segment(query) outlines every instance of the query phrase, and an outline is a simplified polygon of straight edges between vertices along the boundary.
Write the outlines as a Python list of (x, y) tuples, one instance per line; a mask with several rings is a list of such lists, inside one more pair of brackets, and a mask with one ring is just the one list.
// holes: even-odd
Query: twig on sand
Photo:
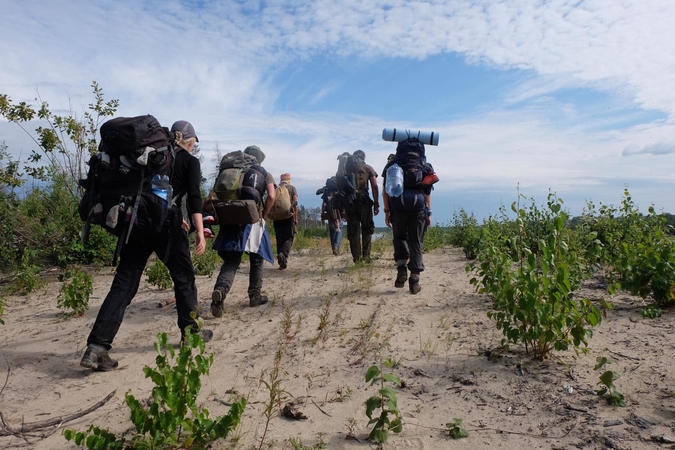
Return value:
[(621, 357), (636, 361), (640, 361), (642, 360), (641, 358), (629, 356), (618, 352), (613, 351), (608, 349), (608, 352)]
[(331, 415), (326, 412), (312, 399), (312, 403), (324, 414), (330, 417), (332, 417)]
[(11, 429), (0, 412), (0, 420), (2, 423), (2, 428), (0, 428), (0, 436), (6, 436), (13, 435), (19, 437), (23, 437), (24, 433), (29, 433), (45, 429), (51, 427), (60, 427), (61, 425), (86, 415), (103, 406), (115, 395), (116, 390), (114, 390), (103, 399), (97, 403), (86, 409), (64, 416), (46, 420), (22, 424), (21, 429), (17, 430)]

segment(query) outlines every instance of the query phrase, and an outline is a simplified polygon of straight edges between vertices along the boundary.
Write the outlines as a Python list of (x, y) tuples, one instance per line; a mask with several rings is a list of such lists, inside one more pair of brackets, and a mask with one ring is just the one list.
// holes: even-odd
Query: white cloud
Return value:
[[(440, 130), (442, 146), (428, 150), (443, 181), (437, 190), (449, 192), (462, 188), (509, 190), (518, 183), (538, 190), (563, 187), (572, 191), (600, 192), (599, 187), (621, 185), (621, 179), (669, 183), (667, 167), (672, 166), (675, 94), (675, 56), (670, 47), (675, 38), (675, 7), (671, 0), (635, 0), (469, 1), (339, 0), (212, 2), (199, 3), (118, 1), (113, 3), (36, 0), (3, 4), (3, 38), (0, 42), (3, 69), (0, 73), (0, 90), (16, 101), (33, 101), (36, 86), (53, 107), (67, 109), (69, 95), (76, 112), (90, 103), (89, 84), (97, 80), (108, 98), (120, 98), (122, 115), (153, 113), (166, 125), (181, 117), (195, 123), (206, 154), (216, 141), (227, 150), (257, 143), (267, 150), (270, 171), (281, 174), (292, 163), (294, 183), (309, 187), (334, 171), (332, 157), (347, 149), (368, 148), (368, 160), (378, 169), (393, 146), (378, 139), (384, 125)], [(473, 64), (525, 71), (517, 88), (506, 95), (505, 104), (490, 113), (435, 124), (385, 123), (381, 118), (319, 113), (308, 115), (274, 110), (281, 87), (273, 84), (274, 74), (288, 65), (320, 56), (369, 58), (398, 57), (417, 61), (438, 53), (458, 53)], [(588, 112), (546, 97), (550, 94), (577, 87), (606, 92), (623, 105), (663, 111), (667, 118), (624, 130), (615, 125), (628, 116), (608, 117), (603, 131), (594, 130)], [(337, 86), (319, 84), (309, 91), (317, 101)], [(534, 98), (538, 104), (517, 107)], [(10, 137), (2, 126), (0, 140)]]

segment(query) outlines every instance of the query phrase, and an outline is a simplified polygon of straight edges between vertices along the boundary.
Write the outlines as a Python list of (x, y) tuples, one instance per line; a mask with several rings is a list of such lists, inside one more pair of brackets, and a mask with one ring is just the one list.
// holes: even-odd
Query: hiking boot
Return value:
[(256, 307), (268, 303), (268, 297), (264, 295), (258, 294), (257, 294), (250, 297), (250, 307)]
[(339, 256), (340, 252), (339, 253), (339, 248), (337, 247), (332, 247), (332, 251), (333, 255), (338, 256)]
[[(213, 333), (212, 330), (204, 329), (202, 329), (196, 332), (192, 332), (192, 335), (198, 335), (204, 343), (207, 343), (211, 341), (213, 337)], [(182, 335), (181, 341), (182, 345), (189, 345), (189, 343), (186, 338), (188, 337), (186, 335)]]
[(398, 272), (397, 277), (395, 281), (395, 287), (398, 288), (403, 288), (405, 285), (405, 283), (408, 279), (407, 269), (405, 265), (402, 265), (397, 268)]
[(218, 288), (213, 291), (211, 298), (212, 302), (210, 308), (212, 315), (219, 318), (222, 317), (224, 311), (224, 307), (223, 303), (225, 298), (225, 293), (222, 289)]
[(414, 279), (410, 278), (409, 283), (409, 290), (411, 294), (418, 294), (422, 289), (420, 284), (419, 279)]
[(100, 345), (94, 344), (88, 344), (87, 348), (80, 362), (81, 367), (90, 368), (95, 371), (106, 371), (114, 369), (118, 367), (118, 362), (110, 357), (106, 348)]
[(279, 267), (280, 270), (283, 270), (287, 268), (287, 256), (282, 253), (280, 253), (276, 256), (278, 257)]

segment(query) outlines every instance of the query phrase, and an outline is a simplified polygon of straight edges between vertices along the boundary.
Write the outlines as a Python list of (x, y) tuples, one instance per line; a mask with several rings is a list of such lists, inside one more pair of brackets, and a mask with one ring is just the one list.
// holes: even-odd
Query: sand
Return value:
[[(401, 377), (404, 386), (396, 389), (404, 423), (402, 434), (391, 434), (384, 448), (399, 449), (606, 449), (670, 448), (675, 443), (673, 365), (675, 336), (670, 311), (656, 319), (642, 318), (643, 300), (623, 292), (609, 298), (601, 280), (590, 280), (579, 294), (592, 299), (608, 298), (617, 306), (595, 330), (587, 355), (560, 351), (544, 362), (531, 360), (520, 346), (512, 346), (510, 353), (500, 350), (501, 335), (486, 314), (491, 304), (488, 297), (476, 293), (465, 272), (466, 261), (459, 249), (447, 248), (427, 252), (420, 295), (394, 288), (395, 269), (388, 251), (378, 254), (372, 266), (355, 268), (348, 254), (335, 257), (326, 249), (293, 250), (285, 271), (266, 263), (263, 289), (271, 301), (266, 305), (250, 309), (247, 298), (248, 262), (243, 262), (222, 318), (213, 318), (208, 310), (214, 278), (203, 276), (197, 278), (204, 326), (214, 331), (214, 338), (206, 347), (216, 357), (209, 376), (204, 377), (199, 402), (215, 416), (225, 414), (234, 391), (249, 398), (241, 425), (228, 439), (216, 441), (212, 448), (258, 449), (266, 421), (263, 413), (269, 394), (259, 379), (272, 369), (279, 346), (286, 345), (280, 364), (283, 389), (306, 420), (296, 420), (273, 414), (262, 448), (291, 449), (290, 437), (300, 441), (308, 448), (323, 441), (327, 449), (358, 449), (378, 447), (369, 441), (364, 401), (378, 390), (364, 381), (367, 368), (389, 357), (398, 364), (387, 371)], [(86, 339), (113, 277), (111, 267), (94, 273), (95, 284), (89, 310), (80, 317), (67, 317), (55, 306), (60, 283), (55, 280), (29, 296), (9, 296), (0, 331), (0, 409), (4, 423), (0, 424), (0, 448), (63, 449), (76, 448), (61, 435), (63, 428), (85, 430), (91, 423), (119, 434), (132, 428), (124, 396), (127, 391), (143, 401), (149, 398), (153, 383), (144, 377), (143, 366), (155, 364), (155, 334), (167, 331), (171, 343), (180, 343), (174, 306), (165, 304), (173, 291), (159, 290), (144, 282), (130, 306), (110, 355), (119, 360), (119, 369), (97, 373), (79, 366)], [(614, 408), (594, 394), (601, 373), (593, 369), (598, 355), (615, 359), (608, 368), (623, 375), (615, 383), (626, 398), (627, 406)], [(61, 425), (22, 434), (22, 428), (35, 422), (63, 418), (96, 404), (114, 391), (112, 399), (90, 413)], [(461, 418), (470, 434), (466, 439), (451, 439), (442, 428), (454, 418)], [(291, 319), (293, 326), (283, 339), (282, 325)]]

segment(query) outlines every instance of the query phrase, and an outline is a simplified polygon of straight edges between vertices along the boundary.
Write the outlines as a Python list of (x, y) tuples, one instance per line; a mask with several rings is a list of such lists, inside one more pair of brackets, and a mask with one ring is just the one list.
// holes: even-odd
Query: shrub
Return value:
[(478, 222), (473, 214), (468, 215), (464, 209), (460, 209), (459, 213), (455, 212), (453, 215), (452, 228), (452, 240), (454, 245), (462, 248), (467, 259), (472, 260), (476, 258), (480, 247), (480, 237), (481, 231)]
[(169, 289), (173, 286), (173, 282), (169, 271), (165, 264), (161, 260), (157, 258), (152, 264), (146, 267), (145, 272), (147, 278), (147, 282), (152, 285), (156, 286), (160, 289)]
[[(501, 243), (502, 235), (496, 239), (487, 237), (485, 246), (478, 255), (478, 260), (466, 268), (478, 275), (469, 281), (481, 292), (489, 294), (493, 300), (493, 309), (487, 315), (497, 322), (497, 326), (504, 334), (503, 345), (525, 343), (526, 351), (538, 359), (545, 359), (552, 350), (565, 350), (572, 346), (576, 351), (582, 344), (587, 346), (587, 339), (593, 335), (590, 328), (598, 324), (602, 317), (601, 311), (587, 299), (572, 295), (588, 273), (584, 259), (567, 244), (574, 239), (571, 230), (565, 227), (567, 215), (562, 209), (562, 201), (550, 193), (546, 211), (540, 211), (533, 204), (529, 209), (517, 208), (515, 202), (512, 208), (517, 214), (516, 224), (520, 234), (510, 237), (505, 245)], [(536, 230), (539, 239), (535, 242), (528, 233), (527, 228)], [(533, 222), (541, 222), (534, 227)]]
[(217, 265), (221, 260), (219, 256), (217, 251), (213, 250), (208, 244), (205, 251), (202, 255), (198, 255), (195, 253), (192, 254), (192, 259), (196, 275), (207, 275), (211, 277)]
[(89, 308), (89, 298), (93, 291), (93, 278), (90, 274), (78, 267), (66, 271), (61, 281), (65, 281), (61, 288), (57, 301), (58, 308), (63, 309), (70, 309), (74, 315), (80, 316)]
[(79, 446), (85, 446), (89, 449), (120, 449), (207, 448), (215, 439), (224, 438), (238, 426), (247, 403), (246, 398), (241, 398), (233, 403), (227, 415), (211, 419), (207, 409), (197, 406), (196, 402), (201, 388), (201, 375), (208, 375), (214, 359), (214, 354), (204, 355), (205, 349), (204, 343), (198, 334), (190, 334), (189, 329), (186, 336), (187, 345), (182, 345), (177, 354), (171, 345), (167, 344), (167, 333), (158, 334), (155, 348), (158, 354), (156, 361), (156, 368), (144, 367), (145, 378), (150, 378), (155, 385), (148, 408), (144, 408), (136, 398), (128, 392), (125, 397), (126, 403), (130, 410), (130, 418), (137, 432), (129, 442), (123, 437), (118, 437), (106, 430), (92, 425), (85, 433), (64, 429), (64, 437)]

